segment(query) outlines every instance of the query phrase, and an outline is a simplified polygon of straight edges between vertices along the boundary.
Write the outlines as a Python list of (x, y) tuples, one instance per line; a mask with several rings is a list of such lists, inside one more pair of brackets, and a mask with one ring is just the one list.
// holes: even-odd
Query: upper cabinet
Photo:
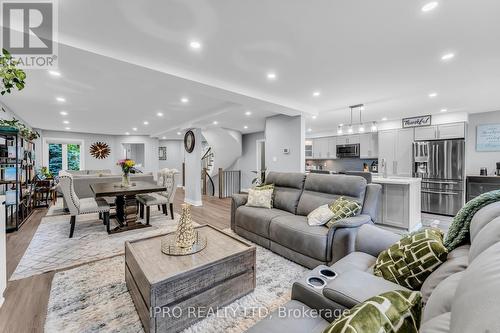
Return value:
[(378, 133), (367, 133), (359, 135), (360, 151), (360, 158), (369, 159), (373, 159), (378, 157)]
[(447, 124), (435, 125), (424, 127), (419, 127), (415, 128), (415, 135), (414, 139), (417, 141), (433, 140), (446, 139), (460, 139), (465, 138), (465, 123), (460, 122), (458, 123), (453, 123)]
[(339, 136), (335, 138), (337, 138), (337, 144), (340, 145), (352, 144), (356, 144), (360, 143), (360, 135), (347, 135), (343, 136)]
[(313, 139), (313, 158), (318, 159), (336, 159), (336, 137), (324, 137), (322, 138), (317, 138)]

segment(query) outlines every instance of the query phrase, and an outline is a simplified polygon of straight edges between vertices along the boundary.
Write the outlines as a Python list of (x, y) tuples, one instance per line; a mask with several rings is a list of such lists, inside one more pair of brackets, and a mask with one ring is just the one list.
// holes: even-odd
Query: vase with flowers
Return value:
[(117, 166), (118, 164), (121, 168), (123, 173), (122, 176), (122, 184), (121, 182), (122, 187), (129, 187), (130, 185), (129, 178), (129, 174), (132, 169), (133, 171), (133, 169), (135, 165), (135, 161), (130, 159), (123, 159), (118, 161)]

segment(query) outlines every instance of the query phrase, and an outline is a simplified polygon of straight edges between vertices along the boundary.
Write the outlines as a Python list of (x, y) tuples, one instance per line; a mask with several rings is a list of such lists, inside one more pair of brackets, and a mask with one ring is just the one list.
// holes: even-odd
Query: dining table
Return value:
[(137, 218), (138, 209), (136, 195), (157, 192), (163, 192), (167, 190), (166, 187), (158, 185), (154, 183), (143, 181), (132, 181), (129, 186), (124, 186), (120, 183), (95, 183), (90, 185), (92, 191), (93, 191), (95, 198), (103, 198), (114, 197), (116, 214), (110, 216), (115, 218), (118, 224), (115, 228), (111, 230), (108, 222), (107, 229), (107, 233), (116, 233), (152, 226), (148, 223), (141, 223)]

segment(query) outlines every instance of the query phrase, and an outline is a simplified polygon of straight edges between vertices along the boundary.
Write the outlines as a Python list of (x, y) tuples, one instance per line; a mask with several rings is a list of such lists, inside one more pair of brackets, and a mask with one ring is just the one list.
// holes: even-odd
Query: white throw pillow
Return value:
[(262, 189), (250, 189), (249, 192), (248, 199), (246, 205), (247, 206), (253, 207), (272, 208), (272, 203), (273, 189), (264, 190)]
[(327, 223), (334, 215), (334, 214), (327, 203), (317, 208), (310, 213), (309, 213), (307, 217), (308, 223), (309, 225), (314, 226), (323, 225)]

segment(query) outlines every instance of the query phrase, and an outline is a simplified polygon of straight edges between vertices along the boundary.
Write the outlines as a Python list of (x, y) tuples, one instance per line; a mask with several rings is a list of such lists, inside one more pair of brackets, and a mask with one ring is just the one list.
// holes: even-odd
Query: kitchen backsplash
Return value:
[(332, 171), (336, 172), (353, 171), (363, 171), (363, 163), (366, 163), (369, 167), (373, 161), (378, 161), (375, 159), (367, 159), (351, 158), (353, 159), (343, 158), (345, 159), (325, 160), (306, 160), (306, 169), (311, 169), (307, 167), (312, 165), (313, 169), (319, 170), (317, 169)]

